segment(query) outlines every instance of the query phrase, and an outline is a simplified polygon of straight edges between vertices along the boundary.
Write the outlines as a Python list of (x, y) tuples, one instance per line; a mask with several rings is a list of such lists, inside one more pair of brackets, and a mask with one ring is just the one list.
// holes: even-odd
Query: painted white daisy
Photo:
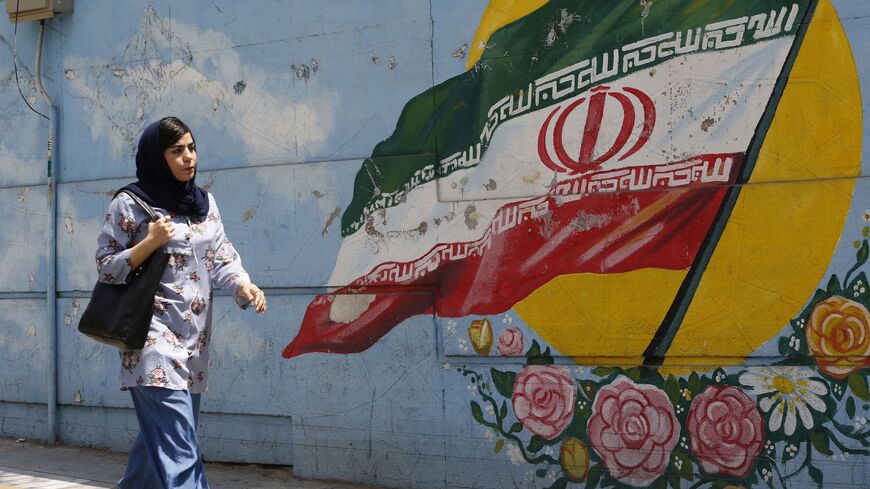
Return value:
[(740, 382), (751, 388), (756, 396), (765, 396), (759, 400), (759, 406), (763, 412), (769, 413), (769, 428), (773, 432), (782, 428), (787, 436), (793, 435), (799, 421), (806, 429), (812, 429), (814, 424), (810, 408), (819, 412), (825, 412), (825, 402), (818, 396), (825, 396), (828, 391), (824, 384), (809, 377), (813, 374), (810, 370), (791, 367), (777, 367), (775, 368), (760, 368), (749, 370), (740, 376)]

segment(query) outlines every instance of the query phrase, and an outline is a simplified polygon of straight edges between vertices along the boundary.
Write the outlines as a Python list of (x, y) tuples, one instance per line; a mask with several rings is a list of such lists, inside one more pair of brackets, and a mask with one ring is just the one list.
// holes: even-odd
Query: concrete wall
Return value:
[[(201, 171), (196, 180), (217, 197), (227, 231), (253, 278), (269, 294), (270, 311), (262, 317), (238, 309), (226, 294), (215, 299), (210, 388), (204, 399), (201, 433), (206, 459), (292, 465), (301, 477), (348, 480), (392, 487), (762, 487), (867, 487), (870, 399), (870, 285), (867, 281), (868, 229), (867, 133), (862, 123), (870, 77), (870, 5), (861, 0), (739, 1), (720, 6), (686, 0), (622, 2), (474, 0), (88, 1), (47, 23), (42, 78), (60, 113), (57, 153), (57, 325), (49, 325), (46, 311), (48, 220), (45, 143), (48, 125), (21, 99), (46, 112), (33, 80), (38, 23), (0, 28), (0, 436), (47, 438), (49, 330), (58, 328), (58, 436), (63, 443), (126, 450), (138, 430), (129, 397), (118, 389), (117, 353), (78, 334), (75, 327), (95, 281), (94, 245), (111, 194), (134, 177), (135, 142), (147, 123), (172, 113), (188, 123), (196, 134)], [(580, 64), (615, 50), (623, 61), (613, 73), (581, 87)], [(674, 54), (668, 32), (713, 32), (696, 49)], [(565, 68), (573, 88), (544, 99), (546, 75)], [(625, 176), (665, 175), (650, 189)], [(735, 20), (717, 39), (715, 22)], [(717, 160), (731, 170), (711, 172)]]

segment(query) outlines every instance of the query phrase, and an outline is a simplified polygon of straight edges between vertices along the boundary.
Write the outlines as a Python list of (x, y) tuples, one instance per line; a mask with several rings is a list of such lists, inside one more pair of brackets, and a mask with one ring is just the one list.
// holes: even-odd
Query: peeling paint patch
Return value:
[(577, 216), (571, 223), (570, 225), (581, 231), (587, 231), (603, 227), (611, 221), (612, 217), (605, 214), (593, 214), (585, 212), (581, 212)]
[(250, 220), (253, 216), (255, 212), (254, 208), (249, 208), (244, 214), (242, 217), (242, 223), (245, 223)]
[(349, 323), (357, 319), (365, 312), (377, 296), (373, 294), (348, 294), (346, 295), (336, 295), (330, 308), (329, 317), (331, 321), (341, 323)]
[(319, 65), (316, 59), (312, 58), (308, 64), (294, 64), (289, 67), (294, 71), (297, 78), (298, 79), (306, 82), (317, 73)]
[(67, 325), (71, 325), (72, 323), (72, 317), (70, 314), (66, 313), (65, 315), (64, 313), (64, 324)]
[(370, 54), (369, 56), (372, 63), (376, 64), (376, 65), (380, 63), (380, 59), (377, 55), (373, 54)]
[(488, 191), (493, 191), (497, 189), (497, 182), (493, 179), (490, 178), (488, 182), (488, 183), (483, 184), (484, 188)]
[(117, 67), (112, 70), (113, 76), (120, 78), (124, 76), (125, 75), (125, 71), (124, 69), (120, 67)]
[(373, 219), (369, 218), (366, 222), (365, 229), (366, 233), (370, 236), (380, 238), (384, 238), (384, 234), (380, 232), (375, 228)]
[(316, 199), (320, 199), (324, 197), (325, 195), (325, 193), (318, 191), (320, 190), (314, 189), (311, 192), (311, 193)]
[(476, 209), (475, 204), (471, 204), (466, 207), (464, 214), (466, 226), (470, 229), (476, 229), (480, 216)]
[(72, 219), (70, 216), (65, 216), (64, 219), (64, 226), (67, 232), (71, 234), (74, 233), (74, 227)]
[(701, 122), (701, 127), (702, 131), (707, 132), (708, 132), (709, 128), (713, 126), (716, 122), (712, 117), (708, 117)]
[(210, 191), (215, 182), (215, 177), (211, 176), (208, 181), (201, 185), (201, 187), (205, 190)]
[(81, 392), (80, 390), (77, 390), (74, 395), (74, 397), (73, 402), (79, 404), (83, 402)]
[(244, 80), (240, 80), (234, 84), (233, 88), (235, 95), (239, 95), (243, 94), (247, 86), (247, 85)]
[(537, 182), (541, 179), (541, 175), (540, 171), (536, 171), (534, 175), (531, 177), (523, 176), (523, 179), (524, 183), (529, 184), (533, 184)]
[(20, 202), (24, 202), (26, 200), (29, 193), (29, 187), (23, 187), (25, 188), (19, 190), (18, 195), (18, 199)]
[(447, 223), (451, 221), (455, 216), (456, 215), (455, 213), (451, 211), (451, 212), (444, 216), (438, 218), (434, 218), (433, 221), (434, 222), (436, 226), (441, 226), (442, 222), (446, 224)]
[(68, 69), (64, 71), (64, 75), (67, 79), (72, 80), (78, 79), (78, 75), (73, 70), (69, 69)]
[(390, 57), (388, 60), (388, 68), (392, 70), (393, 69), (395, 68), (397, 63), (396, 64), (395, 56), (390, 56)]
[(454, 51), (452, 54), (453, 57), (461, 59), (465, 58), (469, 46), (466, 42), (464, 44)]
[(27, 328), (26, 332), (27, 336), (35, 337), (37, 332), (36, 326), (35, 325), (31, 325)]
[(325, 237), (328, 233), (328, 229), (340, 214), (340, 207), (336, 207), (330, 215), (327, 220), (322, 231), (322, 237)]

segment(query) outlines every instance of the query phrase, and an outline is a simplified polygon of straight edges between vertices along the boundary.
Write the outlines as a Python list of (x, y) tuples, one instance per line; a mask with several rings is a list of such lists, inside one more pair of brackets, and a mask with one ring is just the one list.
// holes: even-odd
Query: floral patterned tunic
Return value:
[[(175, 227), (175, 235), (160, 252), (170, 253), (169, 261), (154, 298), (153, 316), (145, 346), (139, 350), (121, 350), (121, 390), (139, 386), (152, 386), (201, 393), (207, 388), (208, 345), (212, 318), (212, 283), (232, 293), (241, 307), (246, 306), (235, 294), (239, 284), (250, 281), (237, 253), (225, 235), (219, 212), (213, 196), (209, 194), (209, 214), (202, 220), (176, 215), (160, 208), (154, 208), (161, 215), (169, 215)], [(96, 265), (100, 281), (106, 283), (123, 283), (131, 271), (130, 248), (147, 236), (148, 215), (127, 195), (122, 193), (110, 203), (98, 242)]]

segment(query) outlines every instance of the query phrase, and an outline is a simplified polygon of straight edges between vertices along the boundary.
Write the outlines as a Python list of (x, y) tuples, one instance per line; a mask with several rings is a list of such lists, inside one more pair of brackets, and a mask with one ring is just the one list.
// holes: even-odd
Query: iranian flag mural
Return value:
[[(329, 284), (335, 292), (318, 296), (309, 304), (299, 333), (283, 352), (287, 358), (310, 352), (363, 352), (406, 318), (422, 314), (456, 317), (502, 313), (558, 275), (578, 273), (620, 273), (646, 268), (690, 271), (672, 309), (677, 312), (692, 292), (739, 193), (739, 184), (749, 181), (757, 152), (812, 7), (810, 1), (778, 2), (763, 1), (715, 2), (673, 0), (646, 13), (636, 1), (553, 1), (493, 33), (475, 67), (409, 100), (392, 135), (378, 145), (356, 174), (352, 200), (342, 215), (342, 244)], [(668, 314), (672, 324), (664, 324), (657, 339), (666, 339), (679, 324), (679, 314)]]

